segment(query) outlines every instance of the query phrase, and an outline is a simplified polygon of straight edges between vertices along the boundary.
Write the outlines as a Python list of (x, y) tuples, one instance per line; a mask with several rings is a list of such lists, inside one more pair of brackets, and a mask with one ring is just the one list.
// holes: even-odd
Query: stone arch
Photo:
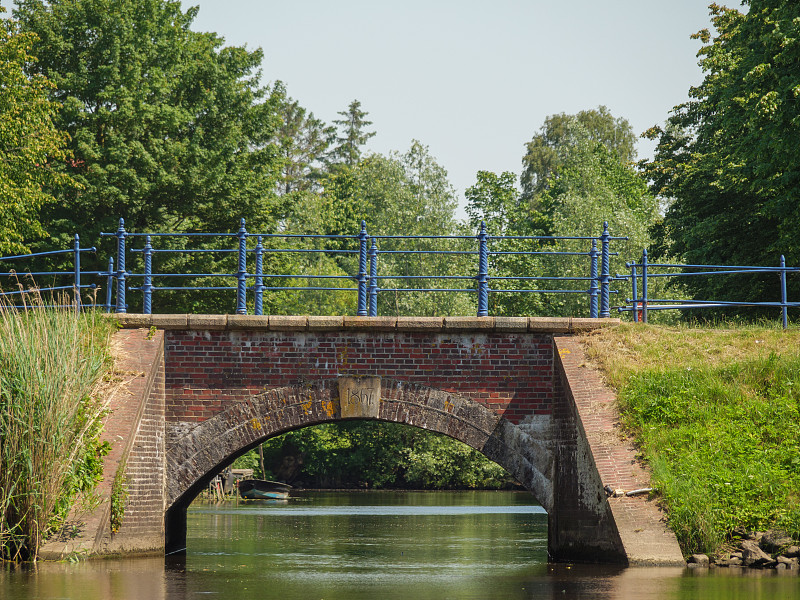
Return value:
[[(184, 511), (193, 498), (207, 485), (212, 476), (237, 457), (270, 437), (305, 426), (343, 420), (339, 399), (339, 383), (336, 378), (272, 389), (231, 405), (216, 415), (173, 439), (166, 456), (166, 504), (168, 511)], [(525, 486), (549, 513), (553, 508), (553, 457), (546, 441), (534, 438), (512, 423), (478, 402), (464, 396), (408, 382), (383, 379), (377, 414), (370, 418), (414, 426), (444, 434), (467, 444), (503, 467)]]

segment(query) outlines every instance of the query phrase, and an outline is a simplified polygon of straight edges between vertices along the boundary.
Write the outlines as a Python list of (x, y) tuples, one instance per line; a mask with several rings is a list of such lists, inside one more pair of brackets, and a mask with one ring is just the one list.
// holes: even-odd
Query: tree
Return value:
[(47, 207), (43, 214), (52, 233), (64, 236), (80, 230), (87, 238), (116, 228), (118, 218), (123, 217), (131, 230), (229, 230), (238, 216), (245, 216), (255, 227), (273, 224), (279, 206), (274, 192), (281, 162), (276, 146), (270, 142), (279, 123), (276, 112), (280, 94), (258, 86), (262, 52), (223, 46), (223, 40), (214, 33), (197, 33), (189, 29), (198, 9), (183, 12), (178, 0), (20, 0), (15, 12), (24, 30), (38, 35), (34, 50), (39, 59), (34, 68), (37, 73), (47, 76), (55, 86), (53, 97), (62, 105), (56, 124), (70, 134), (73, 157), (68, 170), (82, 186), (80, 190), (60, 190), (60, 203)]
[(371, 121), (366, 120), (367, 112), (361, 110), (361, 103), (357, 100), (353, 100), (346, 111), (337, 112), (344, 118), (333, 121), (339, 127), (339, 133), (336, 138), (337, 145), (332, 152), (334, 158), (348, 166), (352, 166), (358, 163), (362, 154), (362, 147), (377, 133), (364, 131), (368, 126), (373, 125)]
[(582, 125), (589, 139), (600, 143), (610, 150), (623, 162), (632, 162), (636, 156), (635, 144), (636, 137), (629, 122), (623, 118), (614, 118), (606, 106), (599, 106), (598, 108), (581, 111), (574, 115), (562, 113), (548, 116), (540, 130), (526, 146), (526, 153), (523, 158), (523, 168), (521, 183), (524, 198), (530, 200), (545, 189), (549, 179), (559, 164), (558, 148), (573, 143), (569, 138), (572, 130), (570, 123), (575, 120)]
[(29, 242), (33, 237), (44, 236), (45, 232), (39, 220), (39, 212), (43, 205), (56, 201), (49, 191), (53, 186), (69, 186), (70, 178), (58, 172), (54, 165), (68, 160), (65, 148), (67, 138), (54, 124), (59, 104), (48, 99), (51, 84), (41, 75), (27, 75), (26, 70), (32, 63), (31, 49), (35, 41), (35, 34), (20, 32), (17, 22), (3, 17), (0, 23), (0, 117), (0, 255), (30, 252)]
[[(546, 233), (547, 222), (539, 211), (532, 208), (532, 202), (523, 200), (516, 186), (516, 175), (507, 171), (499, 175), (485, 171), (478, 171), (476, 184), (466, 189), (467, 209), (471, 226), (475, 231), (484, 221), (491, 236), (540, 236)], [(529, 280), (512, 278), (532, 276), (536, 267), (530, 257), (513, 253), (533, 251), (542, 249), (542, 244), (535, 240), (520, 240), (511, 239), (491, 243), (490, 250), (509, 253), (490, 255), (489, 276), (510, 278), (496, 280), (503, 289), (534, 289), (537, 285)], [(491, 314), (516, 316), (542, 314), (542, 297), (537, 293), (492, 293), (489, 297), (489, 310)]]
[[(323, 193), (319, 196), (309, 195), (298, 204), (287, 223), (287, 232), (353, 236), (359, 232), (362, 220), (366, 221), (370, 235), (402, 235), (415, 236), (461, 234), (466, 232), (455, 220), (456, 197), (445, 170), (431, 157), (427, 147), (414, 140), (408, 151), (402, 154), (394, 153), (389, 156), (370, 154), (354, 165), (340, 164), (322, 179)], [(472, 276), (475, 269), (465, 256), (439, 255), (429, 252), (435, 249), (465, 250), (464, 240), (402, 240), (382, 239), (379, 245), (381, 251), (412, 250), (418, 254), (380, 254), (378, 269), (380, 276), (424, 277), (428, 275), (454, 273)], [(379, 314), (445, 315), (474, 313), (473, 301), (468, 294), (435, 294), (385, 291), (379, 295)], [(303, 259), (302, 268), (307, 273), (330, 273), (354, 278), (358, 272), (357, 256), (345, 254), (313, 255)], [(425, 279), (382, 279), (379, 285), (384, 288), (401, 289), (426, 286), (435, 282)], [(323, 240), (326, 248), (338, 251), (353, 249), (353, 240)], [(298, 296), (296, 300), (306, 306), (306, 300)], [(471, 287), (473, 282), (466, 282), (463, 287)], [(320, 242), (308, 239), (308, 245)], [(474, 243), (465, 247), (474, 250)]]
[[(557, 148), (559, 166), (538, 201), (549, 223), (549, 230), (556, 236), (599, 236), (602, 232), (603, 222), (607, 222), (612, 236), (626, 236), (627, 240), (614, 241), (612, 251), (620, 253), (613, 261), (619, 271), (626, 261), (639, 262), (643, 248), (649, 247), (651, 240), (649, 231), (659, 219), (658, 204), (648, 190), (646, 182), (630, 163), (622, 161), (615, 150), (596, 140), (580, 121), (575, 119), (565, 124), (567, 142)], [(590, 274), (589, 259), (584, 256), (552, 257), (546, 260), (546, 272), (550, 275), (585, 277)], [(547, 296), (548, 314), (560, 314), (564, 316), (588, 315), (588, 302), (584, 296), (576, 294)], [(576, 252), (585, 252), (589, 250), (588, 240), (562, 242), (558, 249)], [(589, 281), (571, 282), (558, 282), (560, 287), (568, 289), (588, 289)], [(652, 293), (657, 293), (657, 285), (651, 284)]]
[[(800, 243), (797, 236), (800, 213), (800, 149), (795, 142), (800, 132), (800, 84), (800, 4), (786, 0), (746, 0), (748, 13), (712, 4), (710, 8), (716, 36), (704, 29), (694, 36), (705, 44), (698, 53), (705, 76), (701, 85), (690, 89), (690, 100), (674, 109), (665, 127), (653, 127), (646, 135), (659, 141), (654, 159), (643, 164), (653, 192), (669, 202), (663, 225), (658, 231), (661, 249), (694, 264), (777, 265), (779, 254), (785, 254), (789, 264), (800, 264)], [(700, 299), (773, 300), (779, 298), (775, 278), (737, 276), (735, 287), (729, 279), (692, 277), (689, 286)], [(800, 293), (800, 282), (790, 280), (791, 294)]]
[(288, 98), (280, 105), (281, 124), (276, 133), (276, 140), (283, 162), (279, 184), (279, 193), (286, 194), (297, 191), (308, 191), (314, 189), (316, 184), (322, 176), (322, 168), (327, 159), (328, 150), (335, 133), (335, 127), (327, 126), (304, 108), (300, 106), (298, 101)]

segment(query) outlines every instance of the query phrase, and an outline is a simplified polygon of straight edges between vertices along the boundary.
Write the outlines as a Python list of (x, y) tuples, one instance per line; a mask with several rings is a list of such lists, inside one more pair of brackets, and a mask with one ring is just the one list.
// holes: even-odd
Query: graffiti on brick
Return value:
[(342, 418), (377, 418), (379, 413), (379, 406), (381, 390), (381, 377), (338, 377), (340, 411)]

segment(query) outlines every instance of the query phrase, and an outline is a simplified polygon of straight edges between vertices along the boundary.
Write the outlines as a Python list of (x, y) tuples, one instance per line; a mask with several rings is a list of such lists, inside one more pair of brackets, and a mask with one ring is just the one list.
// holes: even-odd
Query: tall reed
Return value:
[[(61, 524), (77, 491), (88, 486), (87, 479), (97, 480), (102, 463), (98, 455), (102, 447), (98, 441), (100, 421), (104, 408), (95, 391), (109, 363), (107, 349), (111, 326), (95, 311), (83, 312), (74, 308), (46, 308), (40, 296), (29, 293), (21, 299), (26, 309), (18, 309), (0, 297), (0, 517), (0, 553), (5, 560), (36, 560), (41, 543)], [(69, 304), (62, 299), (55, 304)]]

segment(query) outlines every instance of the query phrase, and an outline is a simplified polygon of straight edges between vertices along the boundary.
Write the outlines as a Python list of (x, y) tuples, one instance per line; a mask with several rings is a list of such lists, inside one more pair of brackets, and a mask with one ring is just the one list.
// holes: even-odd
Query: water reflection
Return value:
[(536, 599), (738, 599), (800, 598), (800, 578), (773, 572), (695, 571), (679, 568), (620, 568), (546, 564), (546, 517), (539, 507), (530, 507), (527, 494), (483, 493), (373, 494), (311, 494), (285, 505), (193, 506), (189, 513), (188, 554), (182, 557), (154, 558), (51, 564), (0, 570), (0, 599), (73, 598), (84, 600), (236, 598), (249, 597), (286, 600), (320, 598), (327, 600), (485, 598)]

